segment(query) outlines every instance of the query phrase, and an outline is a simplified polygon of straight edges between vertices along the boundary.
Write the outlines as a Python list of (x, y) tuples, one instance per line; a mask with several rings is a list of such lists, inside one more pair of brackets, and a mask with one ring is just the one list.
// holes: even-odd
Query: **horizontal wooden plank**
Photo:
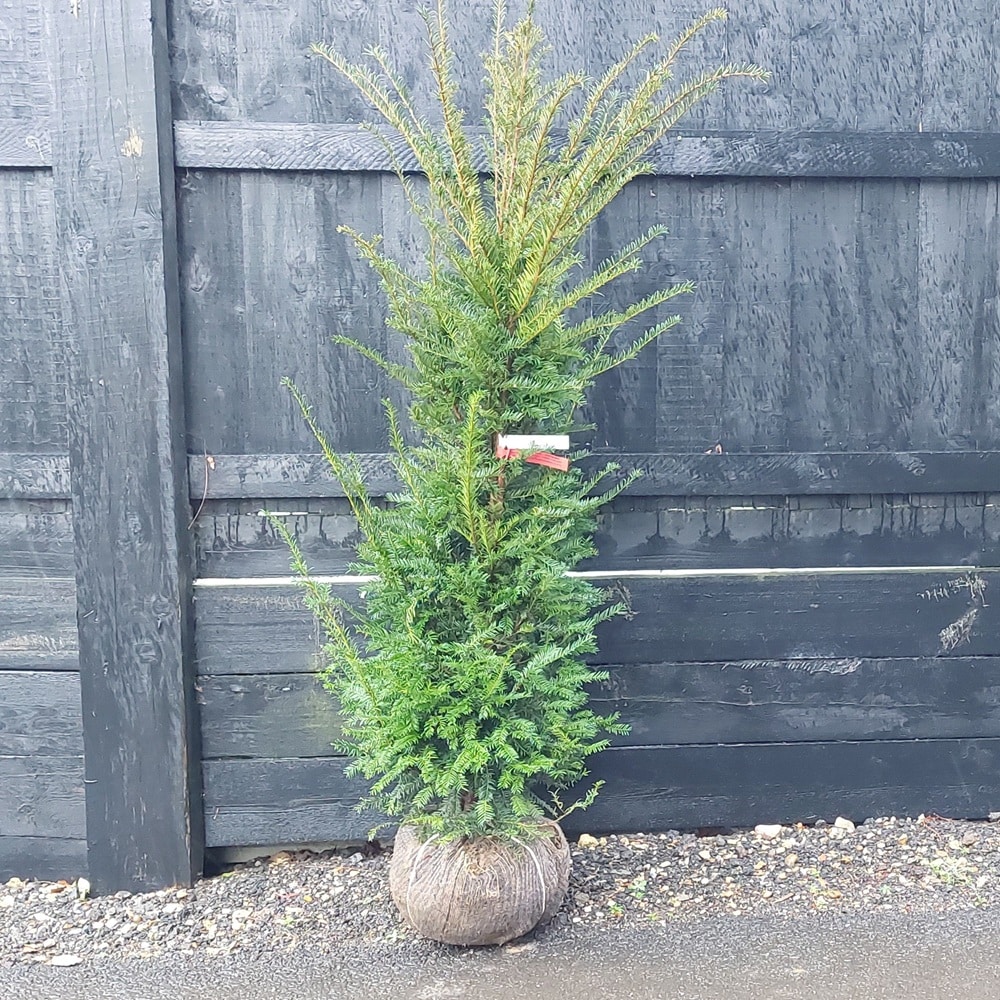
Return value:
[(622, 498), (602, 511), (596, 541), (599, 553), (586, 568), (619, 568), (624, 570), (740, 568), (879, 567), (908, 567), (919, 561), (923, 566), (1000, 565), (1000, 497), (992, 494), (911, 494), (783, 497), (655, 498)]
[(74, 839), (85, 837), (85, 815), (82, 756), (49, 757), (45, 756), (0, 756), (0, 837), (52, 837), (62, 839)]
[(70, 495), (69, 482), (70, 478), (68, 456), (64, 455), (0, 452), (0, 499), (10, 498), (65, 499)]
[(199, 681), (199, 699), (203, 758), (246, 758), (327, 757), (332, 754), (331, 745), (342, 733), (336, 700), (324, 689), (316, 674), (305, 674), (263, 674), (201, 677)]
[[(750, 661), (718, 663), (646, 663), (611, 665), (611, 679), (591, 686), (592, 705), (602, 713), (618, 712), (632, 731), (612, 741), (618, 746), (923, 738), (1000, 737), (1000, 657), (941, 658)], [(204, 758), (327, 757), (341, 730), (336, 703), (314, 674), (206, 676), (199, 681)]]
[[(190, 455), (188, 463), (191, 500), (230, 498), (272, 498), (343, 497), (344, 493), (321, 455), (212, 455), (210, 465), (202, 455)], [(392, 466), (389, 456), (384, 454), (365, 454), (355, 456), (361, 468), (370, 493), (379, 496), (400, 489), (401, 483)]]
[[(640, 469), (644, 475), (626, 492), (632, 496), (826, 495), (990, 492), (1000, 480), (1000, 452), (830, 452), (802, 454), (596, 454), (582, 464), (593, 471), (612, 461), (619, 463), (624, 473)], [(203, 456), (190, 456), (189, 473), (192, 499), (343, 497), (343, 493), (320, 455), (215, 455), (209, 468)], [(357, 456), (372, 493), (378, 496), (401, 488), (388, 456), (371, 454)]]
[[(678, 131), (659, 144), (648, 157), (652, 174), (663, 176), (838, 177), (846, 178), (893, 177), (996, 177), (1000, 160), (1000, 135), (983, 132), (867, 132), (774, 130), (770, 131)], [(383, 139), (358, 125), (249, 121), (179, 121), (174, 124), (176, 165), (185, 168), (285, 171), (394, 171), (394, 161), (408, 171), (417, 172), (416, 158), (397, 134), (388, 129)], [(479, 170), (487, 170), (485, 155), (480, 153)]]
[(348, 762), (344, 757), (331, 757), (319, 759), (244, 760), (204, 761), (203, 778), (205, 793), (206, 847), (287, 844), (341, 840), (366, 840), (369, 830), (381, 820), (379, 816), (355, 811), (363, 785), (356, 779), (348, 779), (344, 773)]
[(87, 874), (87, 843), (85, 839), (69, 839), (49, 837), (0, 837), (0, 884), (13, 877), (36, 880), (55, 881), (62, 879), (72, 881)]
[(0, 756), (78, 756), (83, 754), (82, 720), (79, 675), (68, 672), (43, 672), (1, 671), (0, 676)]
[(4, 574), (0, 579), (0, 670), (78, 670), (75, 581), (71, 578), (53, 578), (31, 575)]
[(68, 500), (0, 499), (0, 575), (69, 578), (75, 575), (71, 506)]
[(594, 687), (591, 704), (600, 712), (618, 712), (631, 727), (630, 735), (614, 741), (619, 746), (668, 744), (806, 742), (829, 740), (860, 740), (1000, 737), (1000, 657), (865, 659), (847, 657), (832, 659), (706, 663), (626, 664), (610, 667), (610, 680)]
[[(593, 759), (591, 779), (607, 783), (589, 810), (572, 814), (562, 823), (570, 836), (585, 832), (597, 834), (720, 826), (748, 827), (760, 822), (805, 822), (842, 815), (861, 820), (869, 816), (935, 814), (964, 818), (984, 818), (1000, 804), (1000, 739), (968, 739), (635, 747), (611, 749)], [(208, 846), (240, 846), (364, 839), (374, 821), (352, 811), (364, 788), (360, 780), (344, 777), (344, 758), (207, 761), (204, 765)]]
[(0, 118), (0, 168), (47, 168), (51, 166), (51, 145), (49, 137), (49, 125), (47, 120), (15, 119)]
[(608, 782), (591, 809), (567, 818), (570, 830), (596, 833), (718, 826), (748, 827), (760, 823), (831, 820), (840, 814), (860, 821), (870, 816), (935, 814), (968, 819), (984, 818), (1000, 804), (1000, 739), (920, 740), (630, 748), (610, 750), (594, 760), (592, 779)]
[[(918, 558), (924, 566), (1000, 565), (1000, 494), (912, 494), (900, 496), (724, 497), (622, 497), (602, 508), (595, 540), (599, 554), (581, 564), (581, 569), (623, 570), (782, 567), (906, 567)], [(313, 572), (319, 575), (341, 575), (349, 572), (360, 536), (346, 500), (341, 498), (210, 500), (202, 506), (194, 527), (199, 576), (217, 578), (287, 576), (290, 562), (286, 544), (259, 510), (282, 511)], [(0, 517), (0, 569), (3, 564), (3, 529)]]
[[(972, 595), (964, 578), (947, 572), (711, 573), (683, 576), (610, 578), (599, 581), (610, 597), (629, 602), (633, 614), (606, 623), (599, 632), (600, 652), (594, 659), (600, 664), (768, 660), (813, 660), (994, 655), (1000, 646), (1000, 618), (989, 605), (990, 596), (1000, 583), (1000, 570), (980, 571), (988, 605), (973, 616), (968, 635), (959, 646), (949, 649), (941, 634), (970, 611)], [(316, 669), (321, 642), (296, 585), (199, 587), (196, 599), (198, 669), (201, 674), (301, 673)], [(348, 584), (337, 587), (346, 599), (356, 599), (357, 588)]]

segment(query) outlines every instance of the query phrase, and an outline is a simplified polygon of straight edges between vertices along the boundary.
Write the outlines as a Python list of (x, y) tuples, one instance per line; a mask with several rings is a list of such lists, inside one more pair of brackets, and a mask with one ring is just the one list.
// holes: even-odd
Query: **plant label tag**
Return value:
[(547, 451), (568, 451), (570, 447), (570, 439), (568, 434), (556, 435), (529, 434), (525, 435), (508, 435), (500, 434), (497, 438), (497, 447), (520, 451), (532, 449), (541, 449)]
[(569, 458), (562, 456), (558, 456), (548, 452), (537, 452), (528, 456), (525, 460), (526, 462), (565, 472), (569, 470)]

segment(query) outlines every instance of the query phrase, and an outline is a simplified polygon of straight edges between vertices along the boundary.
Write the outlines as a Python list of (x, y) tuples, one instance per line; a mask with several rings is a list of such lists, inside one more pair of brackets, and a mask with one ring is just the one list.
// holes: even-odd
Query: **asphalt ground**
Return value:
[(570, 936), (495, 949), (469, 950), (442, 948), (431, 953), (357, 948), (320, 956), (305, 950), (254, 959), (169, 956), (144, 960), (103, 960), (70, 968), (22, 967), (0, 972), (1, 1000), (375, 1000), (433, 1000), (447, 998), (492, 1000), (527, 997), (537, 1000), (778, 1000), (819, 997), (840, 1000), (1000, 1000), (1000, 908), (987, 907), (942, 914), (911, 915), (898, 912), (830, 914), (794, 918), (726, 917), (651, 928), (592, 929)]

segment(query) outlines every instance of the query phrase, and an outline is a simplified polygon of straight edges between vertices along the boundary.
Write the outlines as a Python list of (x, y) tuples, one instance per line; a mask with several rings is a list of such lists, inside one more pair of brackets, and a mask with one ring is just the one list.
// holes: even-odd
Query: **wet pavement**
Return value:
[(425, 1000), (452, 998), (495, 1000), (529, 996), (536, 1000), (567, 1000), (571, 998), (631, 1000), (780, 1000), (809, 997), (843, 1000), (897, 1000), (903, 996), (931, 1000), (997, 1000), (1000, 996), (1000, 910), (988, 908), (936, 915), (889, 912), (776, 920), (757, 917), (732, 917), (627, 931), (590, 931), (562, 940), (475, 951), (443, 949), (433, 955), (354, 951), (322, 956), (301, 952), (277, 954), (268, 960), (202, 957), (93, 962), (66, 969), (44, 967), (0, 970), (0, 996), (6, 1000), (227, 1000)]

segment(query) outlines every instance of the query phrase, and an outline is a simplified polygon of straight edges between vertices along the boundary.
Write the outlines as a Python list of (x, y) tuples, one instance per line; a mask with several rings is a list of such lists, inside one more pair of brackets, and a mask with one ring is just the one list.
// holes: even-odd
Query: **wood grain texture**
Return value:
[(923, 29), (921, 42), (920, 111), (921, 125), (930, 129), (940, 127), (939, 122), (949, 122), (948, 128), (975, 129), (990, 125), (995, 97), (995, 53), (992, 48), (992, 28), (996, 21), (996, 5), (989, 0), (940, 0), (924, 6)]
[(919, 306), (920, 185), (911, 179), (894, 182), (864, 182), (859, 189), (860, 204), (854, 257), (857, 269), (858, 316), (851, 343), (844, 345), (852, 357), (863, 359), (863, 368), (853, 374), (851, 418), (861, 426), (860, 434), (871, 449), (894, 450), (920, 438), (914, 435), (914, 408), (921, 405), (916, 387), (928, 332), (922, 324)]
[(1000, 385), (1000, 319), (998, 313), (997, 255), (1000, 251), (1000, 208), (997, 183), (928, 182), (921, 185), (919, 211), (920, 225), (917, 297), (922, 337), (913, 365), (913, 440), (954, 449), (974, 449), (1000, 437), (1000, 403), (993, 394)]
[[(428, 270), (427, 258), (429, 243), (426, 231), (411, 209), (403, 186), (395, 175), (382, 173), (380, 194), (382, 249), (411, 275), (425, 277)], [(411, 444), (419, 443), (419, 435), (409, 419), (409, 393), (402, 384), (393, 379), (386, 378), (382, 380), (383, 398), (388, 399), (400, 417), (400, 428), (404, 441)], [(406, 335), (386, 324), (384, 352), (387, 358), (396, 363), (409, 365), (411, 361)], [(410, 180), (411, 189), (418, 197), (425, 197), (427, 190), (426, 178), (413, 176)], [(365, 374), (370, 380), (373, 374), (373, 366), (369, 365)], [(387, 320), (389, 304), (385, 303), (383, 317)], [(369, 232), (372, 226), (370, 222), (365, 225), (364, 232)], [(379, 418), (381, 426), (385, 419), (383, 413)]]
[[(923, 565), (1000, 565), (1000, 496), (981, 494), (913, 494), (888, 496), (621, 497), (604, 508), (598, 520), (597, 555), (579, 568), (612, 570), (835, 566), (846, 567), (910, 566), (917, 557)], [(291, 568), (287, 548), (260, 509), (282, 513), (313, 573), (338, 576), (349, 572), (360, 536), (345, 499), (208, 500), (195, 523), (198, 575), (206, 578), (287, 576)]]
[(73, 578), (55, 578), (10, 572), (0, 575), (0, 670), (78, 670), (78, 661), (76, 587)]
[[(944, 131), (907, 132), (816, 130), (771, 131), (759, 129), (738, 131), (678, 130), (652, 150), (648, 159), (653, 175), (685, 177), (851, 178), (988, 178), (994, 175), (1000, 137), (989, 131)], [(379, 136), (352, 124), (320, 124), (285, 121), (178, 121), (174, 127), (178, 168), (268, 171), (392, 172), (397, 161), (406, 171), (417, 172), (417, 162), (399, 135), (388, 131)], [(488, 165), (483, 157), (478, 166), (484, 173)]]
[[(568, 835), (619, 833), (719, 826), (748, 827), (760, 822), (791, 823), (845, 815), (860, 821), (870, 816), (929, 813), (962, 818), (985, 818), (1000, 798), (1000, 739), (920, 740), (640, 747), (611, 749), (593, 759), (591, 780), (602, 779), (608, 783), (589, 810), (568, 815), (563, 825)], [(359, 780), (344, 777), (344, 758), (207, 761), (204, 765), (208, 844), (222, 846), (364, 840), (378, 819), (352, 811), (364, 788)]]
[(706, 451), (720, 442), (725, 355), (727, 285), (732, 267), (732, 227), (735, 221), (729, 205), (731, 188), (712, 181), (668, 181), (650, 178), (638, 182), (640, 231), (652, 225), (666, 225), (668, 234), (647, 252), (647, 262), (642, 274), (642, 283), (657, 289), (688, 278), (696, 283), (694, 294), (666, 303), (647, 318), (656, 323), (679, 313), (682, 322), (658, 340), (653, 351), (656, 359), (655, 422), (657, 451)]
[(51, 837), (59, 839), (76, 839), (85, 837), (84, 771), (82, 758), (78, 756), (0, 756), (0, 839), (7, 837)]
[(720, 293), (724, 334), (719, 441), (731, 452), (754, 446), (787, 449), (787, 430), (791, 349), (793, 333), (792, 314), (791, 184), (787, 181), (762, 181), (731, 186), (729, 197), (729, 213), (732, 229), (728, 270)]
[(0, 25), (4, 26), (0, 34), (0, 103), (6, 119), (21, 126), (37, 122), (50, 111), (51, 92), (47, 63), (47, 45), (49, 40), (46, 29), (47, 4), (43, 0), (0, 0)]
[[(978, 613), (969, 637), (953, 650), (944, 648), (941, 632), (970, 610), (970, 592), (962, 577), (947, 572), (849, 573), (770, 575), (763, 571), (746, 575), (610, 579), (599, 582), (612, 598), (629, 602), (633, 615), (606, 623), (599, 631), (600, 651), (592, 659), (599, 664), (757, 660), (926, 657), (994, 655), (1000, 633), (1000, 620), (986, 607)], [(258, 587), (199, 588), (196, 604), (198, 669), (201, 674), (299, 673), (316, 670), (320, 664), (321, 639), (295, 585)], [(986, 599), (998, 582), (996, 570), (978, 574), (986, 586)], [(357, 600), (356, 588), (344, 583), (335, 587), (346, 599)]]
[(2, 671), (0, 675), (0, 756), (49, 757), (83, 756), (83, 736), (79, 676), (75, 673), (29, 672)]
[(380, 401), (385, 394), (385, 380), (354, 351), (330, 343), (333, 333), (350, 334), (378, 349), (385, 348), (384, 305), (366, 265), (359, 260), (348, 237), (335, 229), (345, 223), (371, 233), (381, 215), (381, 180), (372, 176), (278, 175), (252, 174), (238, 179), (199, 172), (186, 174), (181, 182), (182, 285), (189, 406), (188, 441), (192, 450), (201, 453), (310, 451), (316, 445), (290, 393), (279, 384), (282, 377), (290, 376), (314, 404), (316, 415), (338, 449), (369, 451), (385, 448), (387, 439)]
[[(66, 449), (65, 360), (66, 338), (61, 316), (57, 270), (54, 255), (54, 195), (51, 175), (47, 171), (0, 170), (0, 360), (0, 449), (6, 452), (63, 453)], [(0, 28), (0, 51), (5, 33)]]
[(786, 661), (771, 660), (692, 664), (657, 663), (612, 665), (610, 680), (594, 687), (591, 698), (597, 712), (619, 712), (632, 731), (613, 742), (619, 746), (648, 746), (662, 744), (786, 743), (849, 740), (971, 738), (1000, 736), (1000, 701), (997, 684), (1000, 661), (997, 657), (868, 659), (851, 658)]
[(372, 4), (357, 2), (338, 3), (332, 0), (293, 0), (287, 3), (255, 3), (242, 5), (238, 13), (236, 33), (239, 56), (238, 87), (241, 108), (246, 116), (261, 121), (337, 121), (371, 117), (372, 113), (348, 84), (341, 80), (331, 66), (309, 52), (311, 43), (331, 39), (343, 53), (356, 60), (361, 58), (363, 49), (379, 40), (376, 10)]
[(62, 455), (45, 455), (0, 451), (0, 499), (23, 498), (50, 499), (63, 499), (70, 497), (70, 473), (68, 456)]
[(206, 847), (303, 843), (336, 840), (367, 840), (369, 830), (383, 819), (370, 813), (359, 814), (355, 809), (363, 787), (357, 779), (349, 779), (343, 774), (348, 762), (343, 758), (332, 757), (320, 759), (239, 760), (205, 761), (203, 767), (205, 793)]
[(84, 838), (20, 837), (0, 836), (0, 882), (15, 877), (34, 880), (57, 881), (61, 879), (71, 882), (87, 874), (87, 842)]
[[(189, 461), (189, 473), (192, 498), (206, 497), (211, 499), (248, 497), (290, 498), (343, 496), (343, 490), (333, 477), (323, 456), (316, 454), (222, 454), (212, 451), (211, 464), (207, 466), (203, 456), (194, 456)], [(389, 454), (356, 454), (370, 492), (374, 495), (384, 495), (399, 488), (400, 481), (393, 468)]]
[(336, 701), (314, 674), (204, 676), (199, 681), (203, 756), (204, 760), (233, 758), (330, 757), (333, 753), (332, 742), (341, 738), (341, 725)]
[(168, 5), (170, 48), (170, 78), (173, 115), (178, 119), (226, 120), (239, 118), (242, 112), (238, 82), (239, 70), (237, 26), (238, 5), (214, 0), (182, 0)]
[[(798, 180), (788, 184), (743, 180), (684, 182), (646, 179), (629, 188), (596, 227), (589, 258), (597, 260), (649, 222), (667, 223), (672, 233), (649, 249), (646, 270), (609, 288), (608, 304), (621, 304), (685, 277), (697, 279), (699, 290), (670, 304), (684, 320), (654, 348), (599, 382), (586, 415), (597, 427), (592, 443), (617, 452), (703, 452), (720, 443), (727, 453), (788, 454), (865, 454), (864, 464), (886, 462), (885, 454), (930, 451), (985, 452), (1000, 443), (1000, 301), (992, 266), (1000, 223), (996, 183), (985, 181)], [(382, 227), (394, 232), (392, 252), (411, 264), (417, 247), (390, 192), (363, 181), (289, 174), (272, 183), (253, 182), (252, 221), (224, 226), (199, 249), (188, 247), (195, 273), (189, 318), (193, 425), (191, 449), (218, 454), (312, 450), (305, 427), (276, 385), (275, 371), (294, 375), (325, 412), (319, 415), (340, 446), (374, 451), (384, 430), (377, 403), (388, 387), (378, 371), (348, 350), (323, 343), (325, 331), (360, 330), (369, 343), (402, 357), (400, 338), (383, 330), (384, 307), (368, 274), (332, 228), (339, 218), (374, 229), (366, 215), (382, 210)], [(807, 492), (828, 473), (816, 467), (806, 475), (740, 486), (743, 493)], [(833, 492), (904, 492), (928, 487), (880, 477), (828, 484)], [(234, 190), (229, 175), (202, 171), (204, 197)], [(234, 352), (213, 333), (221, 325), (246, 338), (246, 352)], [(204, 229), (209, 210), (200, 196), (189, 206)], [(963, 480), (948, 489), (991, 489), (991, 483)], [(730, 487), (706, 482), (693, 488), (703, 494)], [(233, 238), (247, 264), (234, 271)], [(315, 197), (313, 216), (304, 206)]]
[(589, 810), (567, 817), (567, 833), (657, 830), (711, 826), (749, 827), (761, 822), (789, 823), (847, 816), (859, 821), (872, 816), (933, 814), (963, 818), (984, 818), (1000, 798), (997, 770), (1000, 740), (971, 740), (883, 741), (613, 749), (594, 759), (591, 778), (607, 780), (606, 790)]
[[(591, 704), (601, 713), (618, 712), (631, 731), (612, 740), (614, 746), (649, 746), (667, 744), (779, 743), (852, 740), (1000, 737), (999, 659), (995, 657), (862, 659), (701, 663), (644, 663), (612, 665), (610, 679), (591, 686)], [(203, 676), (200, 697), (205, 759), (303, 758), (331, 756), (331, 743), (342, 736), (337, 703), (314, 674)]]
[(0, 169), (9, 168), (39, 168), (51, 166), (51, 150), (49, 138), (49, 123), (47, 119), (23, 120), (0, 118)]
[[(636, 454), (613, 452), (598, 454), (582, 463), (584, 468), (598, 470), (612, 460), (621, 466), (622, 473), (638, 469), (644, 474), (627, 492), (632, 496), (696, 496), (902, 494), (932, 492), (976, 493), (992, 491), (1000, 479), (1000, 451), (936, 452), (858, 452), (679, 454), (660, 453)], [(192, 456), (189, 463), (192, 500), (249, 498), (294, 499), (343, 496), (321, 455), (308, 454), (211, 454), (212, 464), (208, 467), (203, 456)], [(358, 459), (371, 493), (379, 497), (401, 486), (387, 454), (358, 454)]]
[(860, 205), (860, 185), (851, 181), (828, 181), (818, 185), (804, 182), (793, 183), (791, 190), (790, 231), (792, 291), (791, 307), (792, 337), (790, 353), (787, 432), (790, 450), (803, 452), (864, 450), (868, 413), (856, 406), (854, 393), (866, 379), (864, 351), (857, 351), (856, 337), (860, 327), (859, 281), (855, 234)]
[[(249, 400), (249, 369), (245, 347), (249, 322), (244, 287), (244, 258), (242, 180), (239, 174), (187, 172), (178, 177), (178, 246), (185, 374), (190, 386), (186, 396), (187, 448), (196, 456), (203, 456), (210, 449), (205, 431), (212, 431), (212, 451), (225, 441), (239, 451), (244, 445), (245, 436), (239, 411)], [(200, 467), (204, 475), (204, 458), (191, 457), (192, 469)]]
[[(985, 130), (992, 127), (994, 67), (990, 59), (994, 18), (990, 0), (949, 0), (926, 9), (923, 0), (900, 0), (873, 11), (852, 3), (829, 4), (819, 0), (733, 0), (729, 21), (697, 39), (680, 69), (680, 76), (723, 61), (761, 63), (773, 72), (767, 86), (731, 86), (696, 109), (688, 121), (693, 127), (723, 129), (811, 127), (914, 132), (940, 129)], [(172, 6), (174, 91), (180, 118), (217, 120), (241, 117), (265, 122), (342, 123), (371, 119), (371, 112), (325, 63), (308, 55), (311, 41), (328, 41), (354, 59), (366, 44), (381, 42), (411, 88), (422, 115), (436, 111), (423, 61), (426, 42), (418, 4), (396, 0), (345, 3), (313, 2), (231, 4), (187, 0)], [(547, 4), (536, 14), (554, 44), (553, 67), (558, 70), (585, 65), (596, 75), (652, 28), (666, 41), (703, 11), (703, 6), (683, 0), (651, 6), (628, 0), (612, 5), (599, 4), (566, 12), (563, 4)], [(489, 46), (490, 7), (478, 1), (451, 9), (460, 97), (472, 111), (482, 106), (482, 72), (477, 55)], [(982, 81), (974, 97), (960, 80)]]
[(755, 62), (772, 72), (769, 82), (751, 86), (726, 87), (721, 95), (725, 105), (725, 123), (731, 129), (786, 131), (798, 125), (791, 115), (791, 102), (797, 83), (791, 71), (792, 46), (791, 40), (797, 25), (797, 4), (781, 0), (738, 0), (728, 7), (733, 13), (725, 24), (726, 60), (737, 63)]
[(923, 66), (922, 40), (924, 33), (926, 0), (894, 0), (892, 4), (868, 5), (858, 13), (854, 50), (858, 54), (854, 72), (854, 87), (856, 95), (856, 121), (859, 129), (884, 129), (912, 133), (926, 127), (921, 114), (921, 81)]
[[(592, 393), (580, 415), (581, 422), (594, 426), (592, 446), (617, 451), (657, 451), (657, 422), (654, 408), (657, 395), (657, 351), (651, 347), (632, 360), (605, 373), (600, 379), (598, 391)], [(613, 256), (621, 246), (649, 227), (640, 223), (639, 194), (644, 188), (642, 182), (634, 182), (626, 187), (596, 221), (590, 234), (589, 257), (594, 267)], [(595, 299), (584, 307), (596, 312), (603, 309), (620, 310), (632, 303), (636, 289), (631, 282), (616, 281), (607, 286), (599, 300)], [(614, 333), (608, 349), (623, 351), (648, 325), (633, 321)]]
[(180, 341), (165, 2), (114, 2), (62, 7), (52, 13), (51, 68), (60, 127), (53, 136), (53, 170), (64, 325), (71, 339), (69, 444), (76, 548), (81, 681), (87, 778), (87, 830), (91, 879), (98, 890), (152, 888), (191, 881), (201, 863), (198, 773), (190, 654), (190, 556), (187, 546), (188, 499), (184, 453)]
[(791, 121), (809, 128), (825, 130), (850, 130), (856, 127), (859, 96), (856, 91), (858, 62), (858, 24), (862, 17), (859, 5), (849, 0), (839, 3), (830, 3), (826, 0), (801, 0), (787, 5), (792, 10), (789, 70), (792, 78), (786, 85), (790, 93)]
[(0, 500), (0, 574), (23, 577), (71, 579), (75, 571), (71, 511), (67, 500)]
[(261, 508), (284, 515), (284, 522), (297, 540), (313, 572), (322, 574), (345, 573), (354, 559), (360, 537), (356, 523), (346, 499), (303, 500), (290, 504), (280, 501), (208, 501), (195, 524), (198, 575), (202, 577), (231, 576), (262, 576), (287, 574), (290, 569), (288, 548), (268, 519), (260, 514)]
[(22, 452), (0, 451), (0, 499), (30, 498), (35, 499), (69, 499), (69, 458), (65, 455), (40, 455)]

